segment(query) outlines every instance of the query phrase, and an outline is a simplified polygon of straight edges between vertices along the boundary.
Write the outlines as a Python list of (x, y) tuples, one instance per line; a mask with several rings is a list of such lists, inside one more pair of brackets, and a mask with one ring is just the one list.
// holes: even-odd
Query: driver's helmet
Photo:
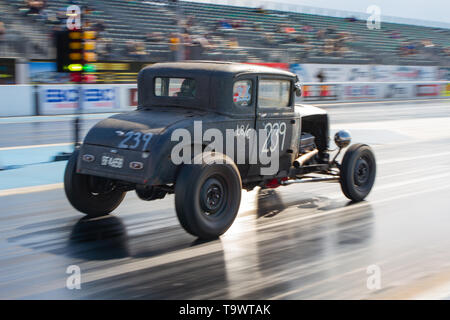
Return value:
[(191, 79), (184, 79), (181, 86), (180, 91), (178, 94), (178, 96), (187, 97), (194, 97), (195, 95), (196, 89), (196, 85), (195, 80)]

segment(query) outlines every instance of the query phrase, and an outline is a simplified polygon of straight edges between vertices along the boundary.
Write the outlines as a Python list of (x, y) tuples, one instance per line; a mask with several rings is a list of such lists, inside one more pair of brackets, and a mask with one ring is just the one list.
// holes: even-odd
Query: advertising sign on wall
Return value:
[[(76, 113), (79, 101), (79, 93), (80, 87), (74, 86), (46, 86), (41, 88), (40, 95), (40, 106), (42, 114), (53, 114)], [(102, 86), (89, 87), (89, 86), (82, 87), (83, 100), (82, 101), (82, 112), (109, 112), (120, 108), (119, 97), (119, 88), (104, 85)]]
[(436, 84), (421, 84), (416, 86), (416, 96), (418, 97), (422, 97), (439, 96), (440, 94), (440, 85)]
[(384, 85), (384, 92), (382, 98), (387, 99), (395, 99), (410, 98), (414, 96), (414, 89), (413, 91), (414, 86), (411, 84), (397, 84), (392, 83)]
[(343, 85), (343, 100), (369, 100), (379, 98), (381, 98), (379, 87), (379, 85), (363, 84), (354, 84), (350, 85)]
[(137, 88), (129, 88), (129, 106), (133, 107), (137, 107), (138, 105), (138, 92)]
[(338, 96), (338, 85), (327, 84), (325, 85), (304, 85), (303, 88), (303, 100), (307, 101), (330, 100), (337, 100)]
[(438, 70), (436, 67), (422, 66), (406, 66), (384, 65), (362, 65), (340, 64), (290, 64), (290, 71), (297, 74), (303, 82), (319, 82), (318, 76), (320, 72), (324, 77), (326, 82), (368, 82), (423, 81), (433, 81), (438, 79)]

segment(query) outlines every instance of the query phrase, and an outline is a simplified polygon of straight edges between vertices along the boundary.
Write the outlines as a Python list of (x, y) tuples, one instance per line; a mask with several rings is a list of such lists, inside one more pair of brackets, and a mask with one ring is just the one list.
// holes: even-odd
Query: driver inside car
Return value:
[(180, 91), (177, 93), (175, 94), (179, 97), (194, 97), (195, 95), (196, 89), (196, 85), (194, 80), (192, 79), (184, 79), (180, 88)]

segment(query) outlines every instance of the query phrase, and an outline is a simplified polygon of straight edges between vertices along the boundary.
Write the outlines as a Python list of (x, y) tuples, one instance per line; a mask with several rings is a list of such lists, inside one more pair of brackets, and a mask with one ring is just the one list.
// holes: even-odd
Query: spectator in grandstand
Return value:
[(308, 32), (314, 32), (314, 28), (312, 26), (308, 25), (305, 25), (301, 27), (302, 31), (310, 33)]
[(177, 59), (179, 49), (180, 41), (180, 37), (179, 35), (175, 33), (171, 33), (169, 39), (169, 48), (171, 52), (171, 59), (172, 61), (176, 61)]
[(401, 36), (400, 32), (394, 30), (394, 31), (391, 32), (389, 36), (389, 38), (396, 39), (400, 39), (401, 37)]
[(263, 30), (262, 23), (260, 22), (254, 22), (252, 26), (253, 26), (253, 30), (257, 32), (261, 31)]
[(276, 42), (272, 34), (270, 33), (264, 33), (263, 38), (264, 45), (265, 44), (271, 46), (275, 44)]
[(0, 23), (0, 53), (1, 51), (5, 45), (5, 39), (6, 29), (4, 24), (1, 20)]
[(162, 32), (150, 32), (152, 33), (147, 33), (144, 38), (144, 41), (147, 43), (164, 42), (164, 38)]
[(238, 29), (242, 28), (245, 22), (246, 21), (240, 20), (233, 20), (231, 23), (232, 28), (234, 29)]
[(307, 43), (307, 39), (302, 35), (296, 35), (294, 41), (295, 39), (295, 42), (299, 44), (303, 44)]
[(256, 7), (255, 12), (262, 14), (266, 14), (266, 10), (261, 6), (257, 8)]
[(324, 40), (325, 38), (325, 30), (321, 29), (317, 31), (315, 37), (316, 35), (316, 39), (320, 41)]
[(325, 78), (326, 80), (325, 76), (323, 68), (322, 70), (321, 68), (317, 74), (316, 73), (316, 78), (317, 78), (319, 82), (325, 82)]
[(239, 43), (237, 38), (235, 37), (233, 37), (233, 38), (229, 40), (227, 44), (228, 46), (229, 47), (235, 49), (239, 48)]
[(92, 29), (98, 33), (101, 33), (105, 31), (106, 30), (106, 26), (105, 21), (101, 20), (99, 20), (92, 25)]
[(97, 40), (96, 48), (97, 50), (97, 55), (99, 56), (100, 60), (107, 60), (112, 57), (113, 47), (113, 43), (112, 39), (108, 38), (101, 38)]
[(4, 39), (4, 37), (6, 33), (6, 30), (4, 22), (0, 21), (0, 44)]
[(46, 1), (42, 0), (27, 0), (26, 3), (27, 8), (28, 10), (26, 13), (26, 15), (36, 15), (40, 14), (41, 10), (45, 7), (46, 3)]

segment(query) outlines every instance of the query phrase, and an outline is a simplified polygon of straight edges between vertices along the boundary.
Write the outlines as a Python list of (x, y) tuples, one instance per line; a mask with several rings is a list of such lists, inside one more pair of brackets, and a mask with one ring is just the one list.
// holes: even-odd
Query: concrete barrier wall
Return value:
[[(135, 84), (112, 84), (110, 85), (42, 85), (37, 87), (30, 85), (12, 85), (0, 86), (0, 116), (29, 116), (38, 114), (43, 115), (70, 114), (77, 113), (76, 109), (80, 95), (82, 91), (82, 113), (122, 112), (134, 109), (137, 105), (137, 89)], [(326, 103), (339, 102), (419, 99), (450, 98), (450, 82), (438, 81), (430, 82), (393, 82), (385, 83), (363, 82), (357, 83), (353, 82), (331, 83), (305, 83), (303, 87), (303, 96), (299, 100), (306, 103)]]
[(27, 85), (2, 85), (0, 88), (0, 116), (4, 117), (7, 116), (14, 116), (35, 115), (34, 105), (35, 107), (34, 98), (34, 91), (33, 86)]

